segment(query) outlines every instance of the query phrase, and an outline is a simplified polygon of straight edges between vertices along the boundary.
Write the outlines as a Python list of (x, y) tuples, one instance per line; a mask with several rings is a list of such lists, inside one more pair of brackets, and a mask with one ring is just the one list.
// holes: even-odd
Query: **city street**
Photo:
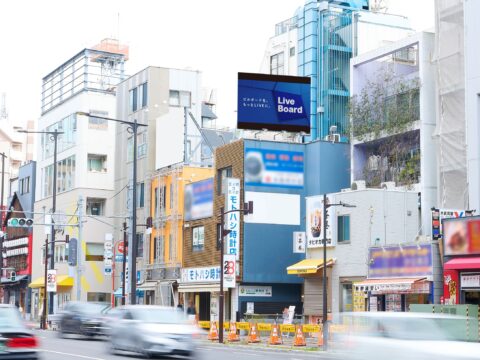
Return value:
[[(42, 352), (42, 360), (86, 359), (95, 360), (120, 359), (131, 359), (140, 358), (132, 354), (112, 355), (108, 353), (108, 343), (100, 340), (88, 340), (77, 338), (60, 339), (56, 332), (48, 331), (35, 331), (40, 340), (40, 348)], [(322, 354), (318, 352), (290, 351), (285, 351), (274, 349), (250, 349), (245, 346), (221, 346), (216, 344), (200, 343), (197, 359), (206, 360), (223, 360), (227, 358), (230, 360), (241, 360), (249, 358), (254, 359), (304, 360), (315, 359), (329, 359), (334, 358), (330, 355)]]

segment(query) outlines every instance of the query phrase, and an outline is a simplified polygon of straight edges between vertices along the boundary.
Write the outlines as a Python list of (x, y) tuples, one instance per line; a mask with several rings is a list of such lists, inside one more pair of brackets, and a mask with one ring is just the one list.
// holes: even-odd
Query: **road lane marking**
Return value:
[(92, 357), (81, 355), (75, 354), (62, 352), (50, 350), (42, 349), (40, 349), (40, 351), (45, 352), (52, 353), (60, 355), (71, 356), (84, 359), (95, 360), (107, 360), (103, 358), (94, 357)]

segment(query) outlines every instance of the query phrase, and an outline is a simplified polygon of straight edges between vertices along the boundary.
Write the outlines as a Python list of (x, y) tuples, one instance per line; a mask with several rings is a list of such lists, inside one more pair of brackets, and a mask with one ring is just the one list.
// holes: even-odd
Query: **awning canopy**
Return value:
[(147, 281), (142, 284), (138, 286), (137, 285), (137, 289), (143, 291), (147, 291), (156, 290), (158, 286), (158, 282), (156, 281)]
[(426, 278), (387, 278), (385, 279), (369, 279), (359, 282), (353, 284), (357, 291), (369, 291), (377, 293), (383, 293), (387, 294), (396, 293), (430, 293), (430, 287), (429, 283)]
[(465, 258), (457, 258), (447, 261), (444, 265), (444, 269), (447, 270), (453, 270), (474, 269), (480, 269), (480, 257), (469, 257)]
[(178, 292), (184, 293), (191, 292), (219, 292), (220, 290), (220, 284), (218, 283), (180, 283), (178, 287)]
[[(296, 275), (315, 274), (319, 269), (323, 268), (323, 259), (306, 259), (287, 267), (287, 273)], [(332, 258), (327, 259), (327, 266), (331, 266), (335, 263), (336, 259)]]
[[(74, 284), (74, 280), (73, 278), (68, 276), (69, 275), (58, 275), (57, 278), (57, 286), (62, 287), (72, 287)], [(29, 286), (31, 288), (43, 288), (44, 286), (45, 278), (43, 277), (39, 277), (30, 283)]]

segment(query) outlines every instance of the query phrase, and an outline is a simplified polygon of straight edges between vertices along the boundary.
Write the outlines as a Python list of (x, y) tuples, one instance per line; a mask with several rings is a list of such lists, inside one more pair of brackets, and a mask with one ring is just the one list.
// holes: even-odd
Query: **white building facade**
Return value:
[[(58, 136), (57, 159), (56, 210), (52, 220), (57, 223), (55, 239), (63, 241), (68, 233), (70, 239), (78, 239), (76, 264), (69, 263), (68, 248), (64, 242), (56, 242), (55, 247), (55, 268), (57, 272), (57, 291), (54, 298), (54, 310), (61, 309), (67, 300), (111, 302), (112, 280), (104, 266), (104, 242), (113, 232), (113, 217), (117, 212), (113, 206), (115, 158), (115, 124), (93, 116), (116, 118), (116, 85), (124, 78), (124, 63), (127, 57), (125, 53), (88, 49), (84, 49), (43, 78), (42, 95), (42, 115), (38, 123), (38, 131), (56, 131), (64, 133)], [(40, 223), (49, 223), (49, 215), (52, 211), (54, 146), (50, 135), (40, 134), (38, 138), (38, 155), (35, 211)], [(32, 313), (36, 317), (41, 313), (45, 254), (43, 250), (48, 226), (34, 226), (32, 285), (33, 290)], [(91, 117), (78, 114), (79, 112), (91, 114)], [(47, 235), (50, 242), (53, 236)]]

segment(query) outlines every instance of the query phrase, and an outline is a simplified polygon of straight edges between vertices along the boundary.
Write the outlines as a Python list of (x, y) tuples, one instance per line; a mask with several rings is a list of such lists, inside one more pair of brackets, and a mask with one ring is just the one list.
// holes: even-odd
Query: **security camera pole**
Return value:
[[(18, 130), (18, 132), (28, 134), (32, 133), (37, 134), (43, 134), (50, 135), (50, 140), (54, 141), (53, 178), (52, 205), (52, 218), (56, 211), (56, 202), (57, 180), (57, 148), (58, 136), (65, 133), (64, 132), (60, 132), (56, 129), (53, 131), (36, 131)], [(55, 225), (53, 219), (52, 221), (51, 228), (51, 241), (52, 245), (50, 251), (50, 269), (54, 270), (55, 266), (55, 258), (54, 254), (55, 250)], [(54, 293), (50, 291), (49, 306), (49, 314), (53, 314), (54, 306)], [(46, 295), (46, 285), (45, 287), (45, 297)], [(47, 255), (45, 260), (47, 262)], [(45, 280), (46, 283), (46, 277)]]

